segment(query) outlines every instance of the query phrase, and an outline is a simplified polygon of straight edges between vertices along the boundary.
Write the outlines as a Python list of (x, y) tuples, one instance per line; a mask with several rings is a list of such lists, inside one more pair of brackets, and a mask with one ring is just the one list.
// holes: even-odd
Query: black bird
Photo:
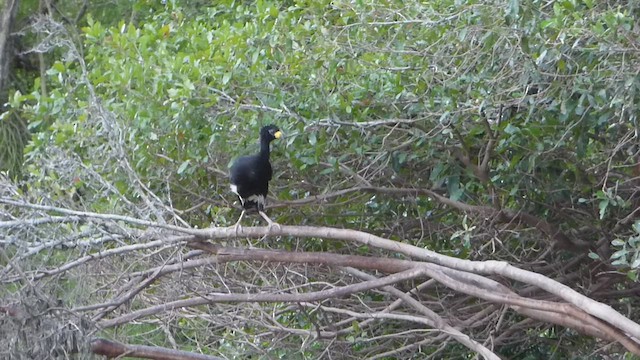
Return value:
[(238, 195), (243, 208), (241, 215), (235, 225), (236, 233), (237, 233), (241, 221), (246, 211), (256, 208), (258, 212), (268, 223), (269, 228), (280, 225), (273, 221), (264, 213), (264, 209), (268, 192), (268, 184), (272, 177), (272, 167), (269, 160), (270, 152), (270, 142), (283, 136), (278, 127), (274, 125), (269, 125), (263, 127), (260, 131), (260, 149), (259, 153), (252, 155), (238, 158), (233, 164), (230, 169), (230, 175), (231, 191)]

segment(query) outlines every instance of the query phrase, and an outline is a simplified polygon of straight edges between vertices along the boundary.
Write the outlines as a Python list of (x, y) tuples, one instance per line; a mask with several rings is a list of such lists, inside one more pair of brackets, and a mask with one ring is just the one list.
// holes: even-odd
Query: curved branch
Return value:
[(0, 221), (0, 229), (7, 228), (20, 228), (26, 226), (36, 226), (44, 224), (57, 223), (63, 223), (76, 222), (80, 220), (80, 217), (76, 216), (67, 216), (63, 217), (53, 216), (48, 217), (29, 219), (13, 220), (5, 221)]
[[(467, 335), (456, 329), (447, 323), (437, 314), (410, 296), (392, 286), (385, 286), (382, 289), (403, 300), (408, 305), (420, 312), (432, 321), (435, 326), (440, 330), (448, 334), (461, 344), (474, 351), (482, 355), (487, 359), (498, 359), (500, 358), (488, 349), (472, 339)], [(374, 276), (367, 274), (355, 269), (348, 269), (345, 270), (351, 274), (369, 281), (376, 279)]]
[[(93, 218), (112, 221), (117, 220), (139, 225), (162, 228), (191, 235), (195, 237), (190, 239), (179, 239), (183, 241), (196, 241), (204, 239), (230, 239), (239, 235), (254, 238), (262, 237), (267, 235), (276, 236), (293, 236), (305, 238), (321, 238), (356, 242), (399, 253), (446, 267), (471, 273), (491, 275), (499, 275), (538, 287), (565, 300), (580, 309), (616, 327), (622, 331), (636, 338), (640, 338), (640, 325), (621, 314), (609, 306), (588, 298), (565, 285), (539, 274), (512, 266), (506, 262), (496, 261), (488, 261), (482, 262), (459, 259), (439, 254), (430, 250), (380, 237), (361, 231), (323, 227), (289, 226), (283, 225), (278, 228), (270, 229), (266, 227), (244, 227), (237, 234), (234, 227), (199, 229), (181, 228), (177, 226), (156, 223), (123, 216), (76, 211), (53, 207), (24, 203), (0, 197), (0, 203), (29, 208), (56, 212), (88, 218)], [(409, 189), (414, 192), (426, 193), (444, 203), (460, 204), (428, 190), (421, 190)], [(483, 207), (477, 207), (461, 203), (460, 207), (474, 209), (478, 208), (493, 212), (493, 208)], [(407, 189), (389, 189), (394, 192)]]
[[(293, 236), (307, 238), (315, 237), (328, 239), (352, 241), (387, 250), (400, 253), (446, 267), (476, 274), (499, 275), (528, 284), (536, 286), (563, 299), (589, 314), (613, 325), (636, 338), (640, 338), (640, 325), (621, 314), (609, 306), (591, 299), (562, 284), (543, 275), (515, 267), (506, 262), (493, 260), (482, 262), (459, 259), (439, 254), (433, 251), (415, 246), (383, 238), (367, 233), (354, 230), (323, 227), (289, 226), (282, 225), (279, 229), (270, 230), (265, 227), (243, 227), (239, 235), (255, 238), (267, 235), (276, 236)], [(189, 230), (192, 234), (202, 238), (219, 239), (231, 238), (235, 236), (235, 231), (233, 227), (213, 228), (198, 230)]]
[(289, 201), (281, 201), (267, 207), (270, 208), (275, 208), (306, 205), (307, 204), (320, 202), (355, 192), (367, 192), (380, 194), (399, 195), (410, 195), (417, 196), (421, 195), (430, 197), (442, 204), (462, 212), (474, 214), (478, 216), (489, 218), (494, 218), (500, 222), (505, 223), (520, 222), (535, 228), (562, 246), (569, 248), (574, 248), (576, 244), (580, 247), (584, 247), (585, 243), (580, 241), (571, 240), (554, 225), (544, 220), (527, 213), (520, 211), (516, 211), (509, 209), (499, 209), (489, 206), (470, 205), (465, 203), (448, 198), (428, 189), (398, 188), (390, 188), (367, 186), (359, 186), (340, 190), (331, 193), (312, 196), (301, 199)]
[[(52, 269), (40, 269), (29, 279), (36, 280), (46, 277), (59, 274), (94, 260), (138, 250), (147, 249), (158, 247), (169, 246), (181, 243), (189, 240), (193, 240), (192, 236), (176, 236), (165, 239), (152, 241), (145, 243), (139, 243), (113, 248), (83, 256), (74, 260)], [(7, 283), (15, 282), (21, 280), (21, 276), (3, 278), (0, 282)], [(10, 264), (7, 268), (11, 266)]]
[(344, 296), (363, 291), (373, 289), (418, 277), (423, 275), (423, 270), (419, 268), (413, 268), (383, 278), (326, 290), (314, 292), (293, 294), (270, 294), (266, 293), (248, 294), (224, 294), (216, 293), (206, 294), (201, 297), (174, 301), (132, 312), (114, 319), (102, 321), (97, 324), (101, 327), (106, 328), (121, 325), (140, 318), (183, 307), (190, 307), (221, 302), (309, 302)]
[(92, 340), (90, 348), (92, 353), (110, 358), (131, 357), (147, 359), (169, 359), (192, 360), (223, 360), (219, 357), (165, 348), (155, 346), (133, 345), (125, 344), (100, 338)]
[[(189, 245), (217, 255), (216, 262), (220, 263), (239, 260), (290, 263), (322, 264), (327, 265), (357, 267), (386, 272), (399, 272), (394, 275), (413, 274), (413, 279), (421, 274), (429, 277), (454, 290), (499, 304), (506, 304), (516, 311), (533, 318), (573, 328), (591, 336), (619, 342), (633, 353), (640, 354), (640, 347), (634, 341), (612, 326), (598, 320), (569, 304), (523, 298), (497, 282), (478, 275), (440, 266), (435, 264), (388, 258), (377, 258), (354, 255), (344, 255), (325, 253), (295, 253), (271, 250), (226, 248), (207, 243), (197, 242)], [(106, 320), (99, 324), (104, 327), (115, 326), (144, 317), (181, 307), (187, 307), (220, 302), (285, 302), (316, 301), (351, 294), (383, 285), (374, 283), (366, 284), (362, 283), (328, 290), (302, 294), (215, 294), (198, 298), (177, 301), (158, 306), (154, 306), (111, 320)], [(441, 317), (403, 293), (403, 300), (408, 301), (411, 306), (419, 308), (429, 319), (431, 326), (449, 334), (453, 334)], [(388, 275), (385, 279), (394, 283), (399, 281)]]

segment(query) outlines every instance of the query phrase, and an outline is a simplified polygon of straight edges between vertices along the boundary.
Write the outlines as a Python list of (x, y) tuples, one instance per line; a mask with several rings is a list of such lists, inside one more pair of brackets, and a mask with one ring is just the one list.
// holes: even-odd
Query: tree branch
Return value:
[(367, 290), (373, 289), (418, 277), (424, 274), (421, 268), (416, 268), (403, 271), (383, 278), (326, 290), (314, 292), (293, 294), (267, 294), (263, 293), (251, 294), (227, 294), (213, 293), (202, 295), (202, 297), (179, 300), (147, 308), (132, 312), (114, 319), (102, 321), (98, 323), (99, 327), (106, 328), (124, 324), (140, 318), (183, 307), (190, 307), (214, 303), (245, 302), (305, 302), (318, 301), (326, 299), (340, 297)]
[[(363, 232), (354, 230), (322, 227), (289, 226), (283, 225), (279, 228), (270, 229), (266, 227), (244, 227), (237, 234), (234, 227), (201, 229), (193, 229), (155, 223), (122, 216), (75, 211), (46, 206), (22, 203), (0, 197), (0, 203), (23, 207), (52, 211), (89, 218), (94, 218), (104, 220), (118, 220), (144, 226), (153, 226), (192, 235), (192, 238), (176, 238), (173, 242), (194, 241), (205, 239), (230, 239), (238, 236), (243, 236), (255, 238), (267, 235), (274, 236), (292, 236), (304, 238), (320, 238), (356, 242), (402, 254), (427, 261), (445, 267), (475, 274), (498, 275), (539, 287), (557, 296), (574, 305), (578, 308), (612, 325), (636, 338), (640, 338), (640, 325), (625, 317), (611, 307), (584, 296), (567, 286), (539, 274), (512, 266), (506, 262), (494, 261), (479, 262), (448, 257), (423, 248), (383, 238)], [(428, 190), (433, 197), (442, 197)], [(150, 244), (137, 244), (132, 246), (148, 246)], [(442, 202), (453, 202), (443, 197)], [(123, 251), (118, 248), (107, 250)], [(475, 207), (464, 204), (465, 207)]]
[[(430, 319), (433, 323), (431, 326), (436, 328), (443, 332), (448, 334), (457, 341), (473, 351), (485, 357), (485, 359), (500, 359), (497, 355), (479, 343), (473, 340), (467, 335), (452, 327), (443, 319), (439, 315), (432, 311), (410, 296), (392, 286), (385, 286), (382, 289), (401, 299), (407, 304)], [(349, 273), (365, 280), (370, 281), (377, 278), (373, 276), (352, 268), (344, 269)]]
[(96, 338), (91, 343), (90, 349), (92, 353), (99, 355), (106, 356), (108, 359), (126, 357), (159, 360), (223, 360), (223, 358), (207, 355), (153, 346), (135, 345), (125, 344), (100, 338)]

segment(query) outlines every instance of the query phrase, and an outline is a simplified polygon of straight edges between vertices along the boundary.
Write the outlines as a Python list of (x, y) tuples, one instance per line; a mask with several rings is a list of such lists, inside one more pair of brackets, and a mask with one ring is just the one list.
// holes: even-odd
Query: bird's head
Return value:
[(262, 128), (260, 134), (261, 139), (265, 139), (269, 141), (270, 142), (276, 139), (279, 139), (282, 135), (282, 133), (278, 127), (274, 125), (267, 125)]

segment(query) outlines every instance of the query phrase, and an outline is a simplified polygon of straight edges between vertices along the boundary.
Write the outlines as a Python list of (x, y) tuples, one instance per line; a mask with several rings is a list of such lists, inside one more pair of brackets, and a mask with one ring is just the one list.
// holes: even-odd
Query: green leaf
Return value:
[(189, 166), (190, 162), (189, 160), (185, 161), (178, 167), (177, 173), (181, 175), (187, 168)]
[(517, 19), (519, 14), (519, 10), (520, 0), (509, 0), (509, 4), (508, 9), (509, 10), (508, 15), (509, 16), (515, 20)]
[(443, 174), (445, 169), (445, 165), (442, 163), (437, 163), (431, 171), (430, 175), (429, 180), (434, 183), (434, 186), (440, 186), (440, 185), (444, 179), (442, 175)]
[(599, 215), (601, 220), (605, 218), (604, 217), (606, 212), (606, 210), (609, 204), (609, 200), (607, 199), (600, 201), (598, 207), (599, 205)]
[(231, 72), (225, 72), (222, 79), (222, 84), (225, 85), (230, 81), (232, 75)]
[(623, 250), (619, 250), (613, 253), (610, 258), (612, 259), (616, 259), (626, 257), (629, 252), (625, 249), (621, 249)]
[(548, 50), (546, 49), (544, 49), (539, 55), (536, 60), (536, 65), (540, 66), (544, 60), (545, 56), (546, 57)]
[(449, 198), (456, 201), (460, 199), (464, 192), (462, 188), (460, 187), (459, 178), (458, 176), (450, 176), (447, 180), (447, 189), (449, 194)]
[[(466, 37), (468, 30), (469, 29), (465, 27), (461, 29), (460, 30), (458, 34), (458, 40), (460, 41), (464, 41)], [(519, 0), (515, 0), (513, 1), (517, 1)]]
[(617, 246), (621, 246), (625, 245), (626, 242), (620, 239), (616, 239), (611, 242), (613, 244), (611, 245)]
[(52, 68), (55, 69), (59, 73), (63, 73), (66, 69), (63, 63), (59, 61), (57, 61), (53, 64)]
[(628, 264), (628, 263), (625, 258), (621, 258), (619, 259), (611, 262), (612, 267), (613, 266), (623, 266)]
[(516, 126), (513, 125), (509, 123), (505, 128), (504, 131), (507, 134), (512, 135), (520, 131), (520, 129)]
[(351, 326), (353, 330), (355, 333), (359, 333), (361, 331), (361, 327), (360, 329), (358, 321), (354, 321), (356, 320), (352, 321)]

